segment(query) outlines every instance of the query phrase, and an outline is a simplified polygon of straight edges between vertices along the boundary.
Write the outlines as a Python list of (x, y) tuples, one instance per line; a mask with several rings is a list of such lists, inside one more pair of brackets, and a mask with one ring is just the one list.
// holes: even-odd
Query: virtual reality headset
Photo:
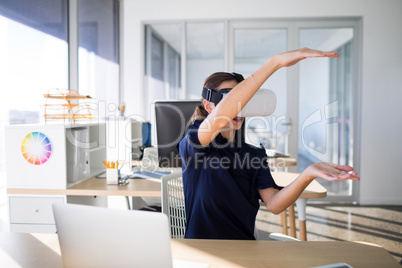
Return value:
[[(260, 88), (246, 105), (240, 112), (237, 116), (242, 117), (268, 116), (274, 113), (276, 106), (277, 101), (275, 93), (272, 90)], [(219, 90), (219, 92), (211, 89), (203, 88), (202, 97), (208, 101), (213, 102), (216, 106), (222, 99), (231, 89), (223, 89)]]

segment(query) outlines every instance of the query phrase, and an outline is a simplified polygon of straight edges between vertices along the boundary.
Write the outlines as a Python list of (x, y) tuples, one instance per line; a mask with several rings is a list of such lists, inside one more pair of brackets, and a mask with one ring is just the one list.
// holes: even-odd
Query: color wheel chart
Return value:
[(21, 149), (23, 157), (30, 163), (35, 165), (39, 165), (43, 164), (48, 161), (52, 153), (52, 146), (50, 141), (48, 137), (44, 134), (40, 132), (32, 132), (25, 136), (22, 142)]

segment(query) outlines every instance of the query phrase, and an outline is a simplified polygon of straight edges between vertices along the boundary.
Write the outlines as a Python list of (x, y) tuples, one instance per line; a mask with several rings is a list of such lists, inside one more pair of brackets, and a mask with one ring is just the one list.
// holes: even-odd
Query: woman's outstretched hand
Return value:
[(279, 68), (284, 67), (288, 67), (293, 65), (306, 58), (315, 57), (338, 57), (338, 54), (335, 52), (328, 52), (306, 48), (301, 48), (299, 49), (282, 53), (278, 54), (273, 57), (276, 63)]
[(322, 178), (329, 181), (342, 181), (350, 179), (351, 180), (360, 180), (357, 173), (353, 171), (353, 167), (345, 165), (339, 165), (331, 163), (320, 162), (320, 163), (313, 164), (306, 168), (303, 172), (307, 176), (313, 179), (318, 178)]

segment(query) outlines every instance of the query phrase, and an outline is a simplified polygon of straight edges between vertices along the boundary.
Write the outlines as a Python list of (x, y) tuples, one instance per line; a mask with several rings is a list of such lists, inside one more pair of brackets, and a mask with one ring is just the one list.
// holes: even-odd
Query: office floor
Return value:
[[(402, 259), (402, 206), (369, 206), (347, 205), (314, 204), (308, 203), (306, 214), (307, 222), (307, 239), (310, 241), (361, 241), (373, 243), (381, 246), (387, 250), (399, 261)], [(280, 216), (271, 213), (261, 206), (257, 219), (256, 225), (259, 230), (260, 239), (267, 236), (268, 232), (281, 232), (280, 221)], [(298, 228), (298, 223), (296, 221), (296, 227)], [(297, 230), (297, 236), (299, 237), (298, 229)]]

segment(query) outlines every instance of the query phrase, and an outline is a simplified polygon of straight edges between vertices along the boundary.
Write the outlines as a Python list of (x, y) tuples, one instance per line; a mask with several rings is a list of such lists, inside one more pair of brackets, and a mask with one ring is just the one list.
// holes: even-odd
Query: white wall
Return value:
[(200, 1), (178, 0), (122, 0), (123, 18), (122, 51), (122, 84), (128, 113), (144, 114), (143, 110), (149, 108), (142, 105), (143, 92), (142, 87), (143, 44), (142, 22), (150, 20), (176, 20), (180, 19), (237, 18), (269, 18), (342, 17), (359, 16), (363, 17), (363, 36), (362, 61), (361, 138), (357, 141), (361, 147), (361, 163), (355, 163), (359, 168), (361, 177), (360, 188), (360, 204), (402, 204), (402, 162), (402, 143), (400, 137), (402, 133), (402, 114), (400, 110), (402, 99), (402, 37), (401, 33), (402, 19), (402, 1), (398, 0), (285, 0), (281, 1), (273, 0), (251, 0), (247, 1), (233, 0), (206, 0)]

